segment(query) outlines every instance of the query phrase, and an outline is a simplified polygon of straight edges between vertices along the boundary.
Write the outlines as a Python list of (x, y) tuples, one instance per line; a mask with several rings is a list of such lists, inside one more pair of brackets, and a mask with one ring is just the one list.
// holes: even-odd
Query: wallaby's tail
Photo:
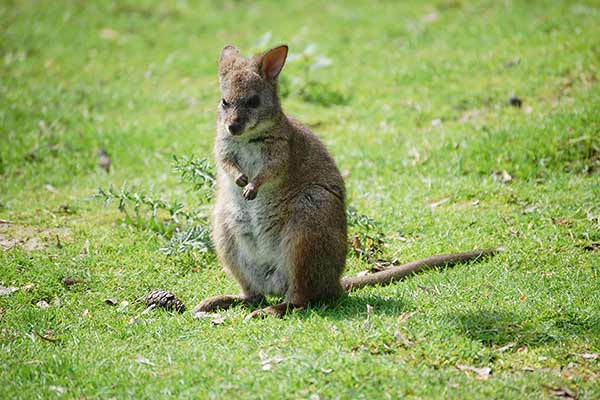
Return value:
[(343, 288), (348, 292), (367, 286), (380, 284), (381, 285), (386, 284), (403, 279), (405, 277), (430, 268), (441, 266), (448, 266), (476, 259), (501, 252), (503, 249), (485, 249), (468, 252), (433, 256), (401, 265), (392, 267), (388, 269), (367, 275), (343, 278), (341, 282)]

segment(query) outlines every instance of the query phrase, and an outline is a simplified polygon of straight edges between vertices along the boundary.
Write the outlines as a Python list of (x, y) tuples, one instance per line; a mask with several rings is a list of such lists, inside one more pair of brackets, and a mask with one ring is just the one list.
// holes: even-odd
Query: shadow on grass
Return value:
[(455, 329), (470, 338), (490, 347), (501, 346), (512, 344), (519, 346), (526, 345), (530, 347), (541, 346), (561, 341), (570, 337), (585, 336), (597, 343), (600, 339), (598, 327), (600, 316), (566, 312), (540, 319), (526, 318), (507, 311), (483, 310), (475, 310), (459, 314), (450, 314), (445, 317), (453, 324)]
[[(384, 298), (373, 294), (365, 295), (361, 295), (354, 293), (349, 295), (345, 295), (333, 302), (312, 307), (324, 318), (339, 320), (360, 319), (366, 318), (367, 314), (367, 306), (372, 307), (372, 314), (398, 315), (414, 310), (414, 305), (406, 303), (403, 299), (395, 298)], [(304, 313), (307, 317), (309, 313)]]

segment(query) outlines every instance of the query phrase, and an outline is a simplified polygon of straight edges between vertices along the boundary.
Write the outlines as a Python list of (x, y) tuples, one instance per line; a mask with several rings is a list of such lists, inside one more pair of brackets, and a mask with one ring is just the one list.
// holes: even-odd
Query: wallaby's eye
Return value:
[(223, 107), (225, 108), (229, 107), (230, 103), (229, 103), (223, 98), (222, 97), (221, 102)]
[(250, 108), (255, 108), (259, 106), (260, 104), (260, 99), (258, 95), (254, 95), (245, 102), (246, 106)]

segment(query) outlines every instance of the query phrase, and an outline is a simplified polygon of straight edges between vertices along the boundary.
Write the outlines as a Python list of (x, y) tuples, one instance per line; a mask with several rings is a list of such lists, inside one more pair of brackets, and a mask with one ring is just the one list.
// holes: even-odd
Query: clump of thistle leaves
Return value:
[(186, 206), (182, 201), (175, 199), (168, 201), (158, 197), (151, 191), (138, 190), (128, 187), (125, 183), (119, 190), (111, 185), (108, 189), (99, 188), (95, 196), (104, 200), (105, 204), (116, 203), (118, 210), (122, 212), (126, 223), (139, 229), (150, 230), (165, 239), (165, 245), (159, 249), (166, 254), (173, 255), (193, 251), (203, 253), (211, 252), (213, 248), (210, 238), (210, 229), (205, 207), (212, 198), (215, 179), (214, 168), (207, 159), (190, 156), (181, 157), (173, 156), (173, 172), (179, 175), (181, 182), (190, 185), (192, 190), (198, 194), (198, 204), (193, 208)]
[(350, 250), (355, 256), (372, 264), (382, 259), (385, 253), (385, 236), (381, 229), (379, 222), (368, 216), (359, 212), (355, 207), (351, 206), (347, 208), (347, 221), (350, 232), (349, 236), (351, 243)]

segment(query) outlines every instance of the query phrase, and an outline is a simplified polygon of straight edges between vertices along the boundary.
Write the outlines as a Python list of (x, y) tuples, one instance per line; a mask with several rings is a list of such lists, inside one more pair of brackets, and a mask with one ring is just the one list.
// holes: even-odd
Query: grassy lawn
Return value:
[[(600, 398), (600, 41), (600, 3), (596, 1), (476, 1), (451, 0), (388, 2), (291, 2), (8, 1), (0, 5), (0, 398), (344, 398), (554, 398), (561, 395), (589, 399)], [(146, 306), (137, 300), (156, 287), (172, 291), (190, 308), (207, 296), (237, 292), (237, 286), (222, 273), (213, 253), (189, 252), (169, 256), (160, 251), (167, 241), (160, 233), (134, 225), (115, 206), (92, 197), (98, 188), (123, 186), (205, 211), (208, 206), (172, 173), (172, 155), (210, 158), (219, 93), (215, 63), (221, 48), (231, 42), (248, 54), (285, 42), (293, 53), (306, 55), (289, 61), (282, 74), (285, 110), (305, 122), (323, 139), (345, 176), (350, 206), (374, 222), (352, 226), (350, 234), (382, 238), (378, 256), (408, 261), (434, 254), (502, 246), (506, 252), (480, 262), (423, 273), (394, 285), (360, 290), (327, 307), (316, 307), (279, 319), (243, 321), (249, 310), (239, 307), (222, 312), (223, 322), (160, 310), (142, 314)], [(370, 266), (365, 256), (348, 256), (347, 274), (356, 274)], [(105, 149), (111, 160), (110, 174), (98, 166), (97, 150)], [(509, 105), (510, 96), (521, 98), (521, 107)], [(77, 278), (77, 284), (65, 285), (64, 278)]]

